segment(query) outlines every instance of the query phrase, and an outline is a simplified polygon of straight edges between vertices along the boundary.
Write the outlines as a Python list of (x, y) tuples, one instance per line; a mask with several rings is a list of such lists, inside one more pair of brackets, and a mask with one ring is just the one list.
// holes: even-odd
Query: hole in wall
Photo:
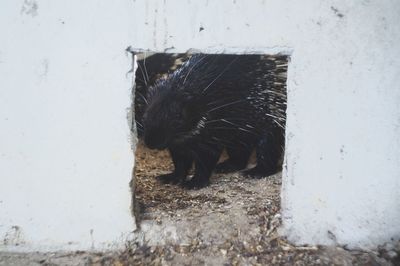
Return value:
[[(147, 233), (147, 238), (156, 244), (160, 241), (188, 241), (192, 238), (201, 236), (205, 242), (223, 243), (225, 238), (240, 231), (245, 233), (247, 238), (258, 239), (261, 230), (265, 236), (275, 231), (279, 224), (281, 173), (283, 157), (286, 114), (286, 77), (289, 56), (279, 55), (264, 55), (194, 54), (136, 53), (137, 65), (135, 84), (135, 117), (138, 139), (135, 169), (135, 194), (137, 205), (136, 217)], [(157, 231), (156, 227), (170, 225), (186, 232), (179, 237), (177, 232)], [(203, 175), (211, 175), (209, 179), (192, 180)], [(175, 158), (176, 170), (171, 155)]]

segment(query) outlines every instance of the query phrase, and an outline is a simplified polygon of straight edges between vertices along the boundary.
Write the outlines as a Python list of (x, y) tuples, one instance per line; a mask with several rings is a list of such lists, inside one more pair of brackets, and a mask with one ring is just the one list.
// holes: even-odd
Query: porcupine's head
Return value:
[(179, 71), (176, 71), (168, 76), (157, 81), (154, 86), (150, 88), (147, 98), (148, 102), (146, 108), (143, 118), (144, 134), (145, 145), (152, 149), (163, 149), (177, 145), (192, 135), (194, 129), (200, 120), (201, 112), (198, 107), (198, 98), (195, 92), (183, 86), (188, 85), (182, 82), (186, 76), (186, 70), (184, 65)]

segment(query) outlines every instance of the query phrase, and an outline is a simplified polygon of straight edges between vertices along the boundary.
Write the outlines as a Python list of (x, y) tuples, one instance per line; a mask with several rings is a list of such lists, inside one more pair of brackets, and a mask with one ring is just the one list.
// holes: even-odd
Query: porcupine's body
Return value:
[(283, 150), (286, 103), (285, 83), (286, 65), (286, 57), (277, 57), (271, 58), (258, 55), (207, 55), (199, 54), (194, 55), (177, 70), (165, 78), (159, 80), (149, 91), (147, 99), (148, 103), (144, 115), (144, 135), (145, 143), (149, 148), (162, 149), (169, 149), (175, 168), (174, 172), (159, 177), (166, 182), (178, 182), (186, 179), (188, 173), (194, 161), (195, 169), (194, 175), (191, 180), (184, 183), (189, 188), (206, 186), (209, 182), (209, 178), (215, 168), (222, 151), (225, 147), (230, 158), (216, 167), (219, 172), (238, 170), (245, 168), (252, 150), (256, 147), (257, 157), (257, 166), (245, 172), (246, 175), (259, 177), (269, 175), (278, 171), (278, 161)]

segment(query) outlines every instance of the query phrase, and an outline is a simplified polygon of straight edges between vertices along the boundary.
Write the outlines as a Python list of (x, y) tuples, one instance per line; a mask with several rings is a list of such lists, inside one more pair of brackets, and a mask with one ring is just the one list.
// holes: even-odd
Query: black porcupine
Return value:
[[(166, 77), (159, 80), (149, 89), (147, 97), (147, 105), (143, 116), (144, 136), (145, 143), (149, 148), (158, 149), (169, 149), (175, 168), (173, 172), (159, 177), (165, 182), (182, 182), (188, 188), (202, 187), (208, 185), (210, 176), (215, 168), (224, 147), (230, 158), (217, 167), (219, 171), (227, 171), (238, 170), (245, 168), (252, 150), (256, 147), (257, 157), (257, 165), (252, 169), (245, 171), (245, 175), (257, 177), (267, 176), (280, 170), (278, 165), (283, 149), (286, 106), (286, 77), (287, 57), (283, 56), (272, 57), (257, 55), (217, 55), (195, 54), (178, 69)], [(195, 168), (194, 175), (190, 181), (185, 180), (194, 161)]]

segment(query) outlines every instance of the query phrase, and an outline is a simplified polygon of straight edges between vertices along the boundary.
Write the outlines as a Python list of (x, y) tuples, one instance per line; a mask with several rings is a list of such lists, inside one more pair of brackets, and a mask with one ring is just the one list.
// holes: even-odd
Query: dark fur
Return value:
[(207, 55), (199, 54), (193, 56), (180, 68), (165, 78), (158, 80), (148, 93), (146, 110), (143, 117), (144, 135), (145, 144), (150, 148), (159, 149), (169, 149), (175, 168), (174, 172), (160, 177), (164, 182), (178, 182), (185, 180), (193, 163), (195, 167), (194, 177), (189, 181), (183, 183), (190, 188), (206, 186), (209, 182), (209, 178), (216, 166), (222, 151), (225, 147), (230, 158), (216, 167), (221, 172), (240, 170), (246, 167), (251, 152), (255, 147), (257, 154), (257, 166), (245, 172), (246, 175), (259, 177), (273, 174), (279, 170), (278, 164), (283, 149), (286, 102), (285, 84), (286, 62), (286, 57), (268, 58), (258, 55)]
[(142, 138), (144, 133), (143, 125), (143, 116), (147, 103), (146, 97), (148, 88), (154, 84), (156, 80), (169, 73), (172, 73), (175, 69), (181, 65), (182, 60), (187, 60), (188, 55), (184, 54), (171, 54), (158, 53), (150, 55), (142, 54), (142, 55), (137, 61), (138, 69), (137, 67), (135, 82), (135, 119), (138, 138)]

